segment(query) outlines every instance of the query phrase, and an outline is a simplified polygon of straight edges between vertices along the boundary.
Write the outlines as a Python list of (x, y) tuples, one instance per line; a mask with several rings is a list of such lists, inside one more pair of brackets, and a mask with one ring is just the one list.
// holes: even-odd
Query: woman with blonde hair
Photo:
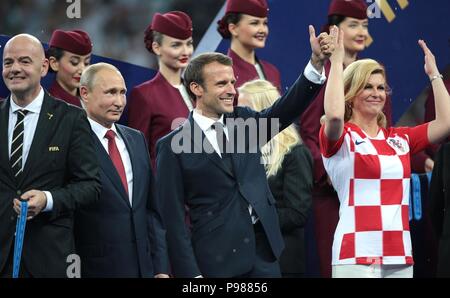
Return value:
[[(305, 270), (305, 248), (303, 227), (307, 219), (311, 203), (312, 175), (312, 157), (307, 148), (303, 145), (295, 127), (291, 125), (281, 132), (262, 148), (262, 152), (265, 169), (271, 191), (276, 200), (276, 206), (279, 217), (282, 234), (285, 241), (286, 247), (280, 258), (280, 266), (283, 277), (303, 277)], [(239, 105), (247, 106), (257, 111), (270, 107), (280, 95), (278, 89), (268, 81), (262, 80), (255, 80), (246, 83), (239, 88)]]
[(418, 41), (425, 54), (425, 72), (430, 79), (436, 99), (436, 120), (414, 127), (397, 127), (385, 128), (385, 118), (382, 112), (388, 93), (385, 69), (375, 60), (365, 59), (354, 62), (343, 71), (343, 63), (345, 55), (343, 31), (334, 26), (331, 33), (335, 41), (336, 49), (330, 58), (331, 66), (325, 94), (324, 108), (326, 117), (320, 132), (320, 146), (325, 168), (338, 195), (340, 203), (339, 220), (334, 236), (332, 252), (332, 277), (413, 277), (413, 259), (408, 215), (410, 186), (410, 155), (422, 150), (430, 144), (439, 142), (450, 134), (450, 98), (438, 70), (434, 56), (423, 41)]

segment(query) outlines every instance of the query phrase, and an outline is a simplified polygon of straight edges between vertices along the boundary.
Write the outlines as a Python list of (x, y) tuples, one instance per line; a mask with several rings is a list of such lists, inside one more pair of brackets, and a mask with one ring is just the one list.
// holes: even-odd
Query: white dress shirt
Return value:
[[(42, 87), (41, 87), (40, 91), (36, 98), (29, 104), (25, 107), (20, 107), (10, 98), (9, 120), (8, 125), (8, 154), (11, 159), (11, 150), (13, 133), (14, 129), (17, 119), (17, 110), (27, 110), (28, 114), (24, 118), (24, 131), (23, 136), (22, 159), (22, 170), (26, 163), (30, 150), (37, 126), (44, 98), (44, 91)], [(47, 200), (47, 204), (43, 211), (44, 212), (52, 210), (53, 206), (53, 199), (51, 193), (47, 191), (42, 191), (45, 193)]]
[(110, 129), (103, 126), (94, 120), (88, 117), (89, 122), (93, 131), (103, 146), (107, 154), (109, 154), (108, 147), (108, 140), (105, 136), (108, 130), (113, 130), (116, 135), (115, 141), (123, 163), (125, 171), (128, 187), (128, 193), (130, 205), (132, 205), (133, 183), (133, 174), (131, 161), (130, 156), (127, 149), (122, 137), (118, 132), (114, 123)]

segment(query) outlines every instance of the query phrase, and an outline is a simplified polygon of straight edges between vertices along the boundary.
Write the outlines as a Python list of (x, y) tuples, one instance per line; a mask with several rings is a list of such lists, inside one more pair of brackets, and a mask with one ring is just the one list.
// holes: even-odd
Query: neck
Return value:
[(11, 95), (11, 99), (19, 106), (23, 108), (27, 106), (38, 96), (41, 89), (40, 85), (39, 87), (32, 91), (21, 93), (12, 93)]
[(62, 89), (68, 93), (73, 96), (77, 96), (77, 90), (76, 88), (72, 89), (70, 88), (60, 80), (61, 79), (56, 78), (57, 83), (61, 86)]
[(255, 51), (254, 49), (250, 49), (246, 47), (241, 43), (235, 40), (232, 40), (231, 45), (231, 50), (237, 54), (240, 58), (249, 63), (253, 65), (256, 64)]
[(208, 111), (208, 110), (203, 108), (201, 105), (197, 104), (195, 111), (199, 114), (205, 117), (212, 119), (216, 121), (220, 119), (221, 115), (217, 114), (218, 113)]
[(371, 137), (375, 137), (378, 134), (379, 126), (377, 122), (377, 116), (373, 117), (367, 117), (360, 115), (356, 114), (355, 116), (355, 113), (349, 121), (350, 122), (355, 124), (359, 127), (367, 134)]
[(166, 65), (160, 62), (159, 67), (159, 71), (164, 78), (173, 86), (177, 86), (181, 84), (181, 75), (182, 69), (176, 69), (170, 68)]
[(357, 57), (357, 52), (355, 52), (345, 51), (344, 64), (344, 68), (345, 68), (349, 65), (355, 61), (356, 61)]

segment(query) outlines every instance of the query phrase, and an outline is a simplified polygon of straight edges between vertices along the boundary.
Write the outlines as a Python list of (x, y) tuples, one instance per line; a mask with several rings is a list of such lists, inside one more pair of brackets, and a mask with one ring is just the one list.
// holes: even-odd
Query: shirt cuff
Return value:
[(313, 83), (323, 85), (326, 80), (325, 71), (323, 66), (322, 70), (320, 74), (312, 65), (310, 60), (309, 62), (305, 68), (304, 73), (305, 77), (311, 82)]
[(47, 202), (46, 206), (43, 211), (43, 212), (47, 212), (52, 211), (53, 207), (53, 201), (52, 194), (48, 191), (43, 191), (46, 196), (47, 200)]

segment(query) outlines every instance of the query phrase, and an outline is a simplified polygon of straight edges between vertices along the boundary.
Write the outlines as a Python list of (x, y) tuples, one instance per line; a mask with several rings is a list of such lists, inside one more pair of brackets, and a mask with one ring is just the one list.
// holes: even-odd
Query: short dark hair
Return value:
[[(63, 56), (65, 52), (63, 49), (55, 47), (50, 47), (46, 52), (46, 58), (48, 59), (51, 57), (53, 57), (57, 60), (55, 61), (60, 61), (60, 60)], [(51, 68), (53, 67), (49, 66), (49, 71), (55, 73), (56, 71)]]
[(183, 83), (188, 93), (193, 100), (196, 100), (196, 96), (192, 92), (190, 89), (190, 83), (194, 82), (204, 87), (204, 83), (203, 70), (206, 65), (216, 62), (223, 65), (230, 66), (234, 65), (231, 58), (221, 53), (213, 52), (207, 52), (209, 53), (204, 53), (192, 59), (186, 68), (184, 74), (184, 78)]

